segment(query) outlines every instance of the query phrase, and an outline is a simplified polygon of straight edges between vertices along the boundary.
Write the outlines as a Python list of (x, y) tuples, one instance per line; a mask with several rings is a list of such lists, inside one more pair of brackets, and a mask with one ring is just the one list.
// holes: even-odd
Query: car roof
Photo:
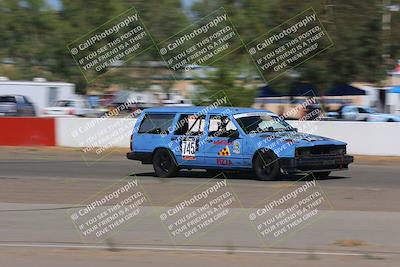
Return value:
[(268, 110), (258, 109), (252, 108), (230, 107), (218, 106), (220, 107), (204, 106), (193, 106), (191, 107), (157, 107), (145, 109), (144, 112), (149, 113), (190, 113), (213, 114), (220, 114), (229, 112), (231, 114), (236, 114), (256, 112), (266, 112), (271, 114), (275, 114), (274, 113)]

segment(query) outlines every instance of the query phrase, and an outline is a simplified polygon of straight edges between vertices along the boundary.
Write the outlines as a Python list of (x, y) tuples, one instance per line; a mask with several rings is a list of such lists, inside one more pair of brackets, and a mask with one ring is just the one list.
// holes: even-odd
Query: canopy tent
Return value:
[(400, 86), (396, 86), (392, 87), (389, 91), (389, 93), (399, 93), (400, 95)]
[(311, 97), (315, 96), (319, 96), (319, 93), (317, 89), (313, 84), (307, 83), (297, 83), (290, 91), (290, 96), (298, 96), (296, 97), (303, 96), (307, 96)]
[[(313, 84), (305, 83), (298, 83), (287, 93), (282, 93), (275, 90), (267, 85), (259, 88), (258, 97), (277, 97), (290, 96), (294, 97), (307, 96), (320, 96), (319, 92)], [(352, 86), (347, 84), (337, 84), (332, 87), (326, 92), (325, 96), (347, 96), (366, 95), (365, 91)], [(400, 91), (400, 86), (399, 89)]]
[(292, 88), (289, 92), (280, 92), (275, 90), (270, 86), (267, 85), (259, 88), (258, 95), (258, 97), (274, 97), (295, 96), (314, 96), (318, 95), (318, 93), (314, 85), (304, 83), (302, 84), (298, 84)]
[(259, 88), (258, 92), (258, 96), (256, 97), (280, 97), (285, 96), (285, 94), (280, 92), (278, 92), (271, 88), (270, 86), (266, 85), (264, 86)]
[(347, 84), (337, 84), (335, 85), (325, 93), (325, 96), (351, 96), (362, 95), (366, 95), (366, 94), (365, 90), (360, 89)]

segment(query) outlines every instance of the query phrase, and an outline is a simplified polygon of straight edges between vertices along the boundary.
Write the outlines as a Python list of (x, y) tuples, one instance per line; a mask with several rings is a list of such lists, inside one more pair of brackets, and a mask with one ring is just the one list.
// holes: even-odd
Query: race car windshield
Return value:
[(291, 131), (296, 130), (292, 127), (285, 121), (276, 116), (272, 116), (268, 114), (261, 114), (257, 115), (241, 116), (239, 115), (235, 117), (237, 121), (246, 134), (264, 132), (270, 132)]

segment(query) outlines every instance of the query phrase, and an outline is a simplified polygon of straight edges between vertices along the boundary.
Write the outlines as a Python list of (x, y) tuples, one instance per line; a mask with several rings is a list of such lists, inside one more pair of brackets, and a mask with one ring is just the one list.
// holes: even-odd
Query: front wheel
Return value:
[(280, 168), (279, 164), (278, 159), (272, 152), (256, 152), (258, 153), (255, 158), (253, 164), (253, 169), (258, 179), (263, 181), (267, 181), (276, 180), (280, 174)]
[(170, 152), (168, 150), (164, 149), (158, 149), (155, 153), (153, 157), (153, 166), (156, 176), (164, 178), (166, 177), (170, 177), (176, 174), (179, 168)]

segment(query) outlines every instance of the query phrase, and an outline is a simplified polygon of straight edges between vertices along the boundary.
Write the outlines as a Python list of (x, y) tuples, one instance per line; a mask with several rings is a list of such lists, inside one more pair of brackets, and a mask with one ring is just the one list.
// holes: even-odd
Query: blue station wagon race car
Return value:
[(282, 174), (295, 173), (313, 173), (316, 178), (328, 176), (331, 171), (345, 169), (353, 161), (353, 157), (346, 154), (346, 143), (339, 141), (314, 135), (300, 133), (279, 116), (269, 111), (248, 108), (216, 107), (165, 107), (145, 109), (138, 118), (131, 137), (131, 152), (127, 153), (127, 159), (138, 160), (145, 164), (153, 164), (155, 174), (160, 177), (169, 177), (175, 175), (179, 169), (205, 169), (210, 173), (215, 174), (221, 171), (234, 170), (253, 171), (259, 180), (275, 180)]

